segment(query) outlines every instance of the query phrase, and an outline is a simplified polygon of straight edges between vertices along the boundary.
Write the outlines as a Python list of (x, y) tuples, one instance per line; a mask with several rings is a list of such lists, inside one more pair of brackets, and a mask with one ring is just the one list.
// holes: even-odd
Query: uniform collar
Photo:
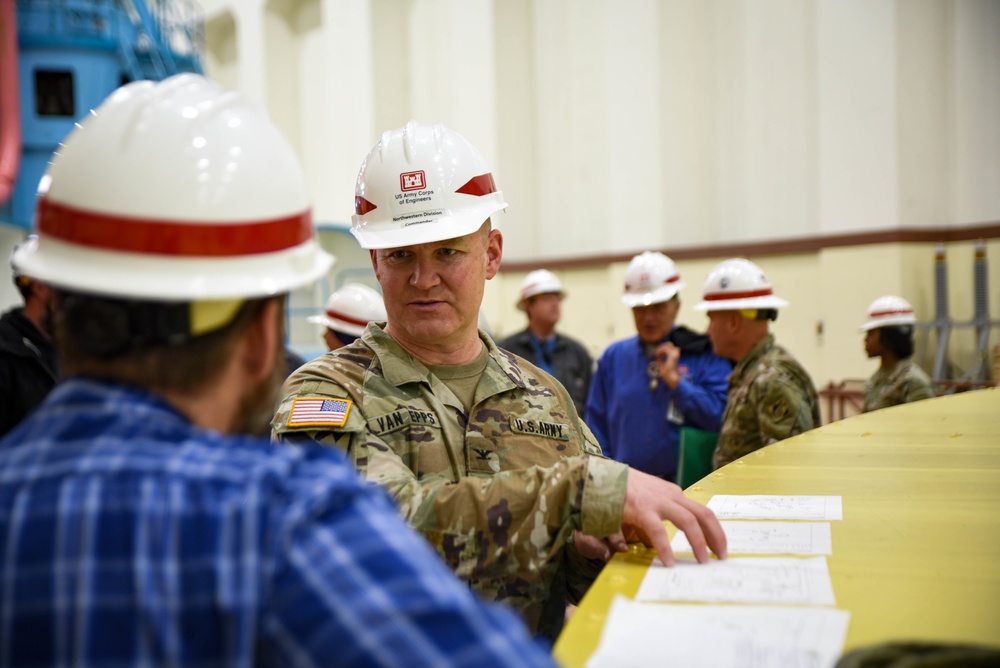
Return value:
[[(397, 386), (413, 382), (423, 382), (430, 385), (429, 378), (431, 374), (427, 366), (412, 356), (384, 331), (384, 324), (370, 322), (361, 338), (373, 351), (378, 358), (382, 368), (384, 379)], [(489, 359), (484, 373), (496, 377), (498, 372), (507, 378), (510, 384), (501, 383), (496, 392), (513, 389), (515, 387), (527, 388), (521, 376), (520, 370), (512, 361), (513, 355), (502, 351), (497, 347), (490, 336), (480, 329), (478, 334), (488, 350)]]
[(744, 359), (737, 363), (731, 375), (731, 378), (737, 378), (741, 376), (749, 369), (753, 367), (764, 354), (774, 346), (775, 339), (773, 333), (769, 333), (753, 346)]

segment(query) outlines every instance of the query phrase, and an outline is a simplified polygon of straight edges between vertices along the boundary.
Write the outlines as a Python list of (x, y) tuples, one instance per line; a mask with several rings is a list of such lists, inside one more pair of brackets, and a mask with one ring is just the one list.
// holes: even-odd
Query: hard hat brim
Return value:
[(640, 293), (626, 293), (621, 297), (621, 301), (627, 306), (634, 308), (668, 301), (680, 292), (687, 285), (682, 281), (676, 281), (673, 283), (667, 284), (653, 290)]
[(542, 290), (523, 296), (515, 306), (520, 310), (525, 311), (527, 301), (536, 296), (547, 294), (557, 294), (565, 298), (567, 294), (565, 290)]
[(859, 331), (867, 331), (880, 328), (894, 326), (914, 326), (916, 322), (915, 316), (898, 316), (882, 318), (877, 320), (868, 321), (859, 327)]
[(500, 191), (493, 193), (496, 197), (475, 207), (464, 207), (461, 213), (444, 212), (439, 217), (427, 216), (414, 218), (412, 223), (394, 222), (369, 223), (361, 216), (353, 215), (351, 232), (364, 249), (385, 249), (436, 242), (465, 236), (476, 231), (492, 216), (507, 207)]
[(694, 306), (692, 310), (705, 312), (722, 311), (746, 309), (778, 309), (789, 306), (789, 302), (774, 295), (767, 295), (767, 296), (738, 299), (703, 300)]
[(324, 327), (355, 336), (360, 337), (364, 332), (366, 326), (361, 326), (341, 320), (332, 318), (324, 314), (307, 317), (308, 323), (324, 325)]

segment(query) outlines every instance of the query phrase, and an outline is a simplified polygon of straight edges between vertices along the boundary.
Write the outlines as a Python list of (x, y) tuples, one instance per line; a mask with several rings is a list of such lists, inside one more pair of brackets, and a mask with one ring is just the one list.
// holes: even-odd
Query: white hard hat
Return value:
[(537, 295), (551, 293), (566, 294), (559, 279), (550, 271), (544, 269), (540, 269), (531, 272), (526, 275), (521, 285), (517, 307), (523, 311), (525, 308), (525, 302), (530, 298)]
[(787, 301), (774, 295), (772, 286), (763, 271), (754, 263), (742, 258), (732, 258), (719, 263), (709, 274), (703, 287), (703, 301), (694, 306), (695, 311), (715, 311), (749, 309), (777, 309), (788, 305)]
[(625, 291), (621, 299), (628, 307), (636, 307), (665, 302), (674, 297), (685, 285), (672, 259), (662, 253), (647, 251), (633, 257), (625, 273)]
[(181, 74), (157, 83), (139, 80), (117, 90), (73, 130), (56, 153), (39, 187), (35, 225), (39, 237), (20, 248), (13, 259), (19, 270), (54, 285), (92, 294), (155, 301), (189, 302), (263, 297), (283, 293), (317, 279), (326, 272), (334, 260), (315, 241), (305, 180), (294, 151), (263, 112), (237, 93), (227, 93), (200, 75)]
[(916, 320), (913, 309), (908, 301), (898, 296), (888, 295), (874, 300), (868, 308), (866, 321), (859, 329), (863, 331), (890, 326), (905, 326), (915, 324)]
[(345, 285), (330, 295), (325, 305), (323, 314), (311, 316), (307, 319), (310, 323), (321, 324), (328, 328), (354, 336), (361, 336), (370, 321), (382, 322), (387, 319), (383, 298), (375, 289), (365, 285), (352, 283)]
[(477, 149), (459, 134), (440, 124), (421, 124), (411, 119), (405, 127), (385, 132), (361, 165), (356, 186), (355, 213), (352, 217), (352, 232), (364, 249), (392, 248), (457, 238), (478, 230), (487, 219), (507, 206), (486, 162)]

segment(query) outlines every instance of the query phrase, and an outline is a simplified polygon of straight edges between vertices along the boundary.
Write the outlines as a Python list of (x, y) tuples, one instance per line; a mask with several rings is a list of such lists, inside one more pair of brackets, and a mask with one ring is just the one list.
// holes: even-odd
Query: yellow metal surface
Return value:
[[(833, 552), (827, 559), (838, 607), (852, 613), (844, 650), (888, 641), (915, 640), (1000, 645), (1000, 388), (991, 388), (899, 406), (838, 421), (763, 449), (725, 466), (686, 490), (687, 496), (705, 503), (715, 494), (837, 495), (843, 497), (843, 520), (831, 522)], [(616, 593), (634, 597), (654, 553), (634, 545), (628, 554), (615, 555), (585, 597), (554, 646), (554, 657), (566, 667), (582, 666), (596, 648), (611, 600)]]

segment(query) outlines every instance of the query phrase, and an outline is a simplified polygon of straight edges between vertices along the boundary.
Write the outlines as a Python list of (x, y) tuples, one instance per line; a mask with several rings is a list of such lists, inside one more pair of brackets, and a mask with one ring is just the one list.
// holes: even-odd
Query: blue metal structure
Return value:
[(203, 16), (200, 7), (190, 0), (18, 0), (16, 4), (17, 89), (0, 88), (0, 96), (19, 96), (20, 136), (11, 137), (7, 122), (0, 143), (19, 142), (21, 152), (9, 199), (0, 193), (0, 222), (24, 228), (31, 228), (36, 188), (52, 154), (77, 121), (124, 83), (140, 79), (159, 80), (180, 72), (202, 72)]

